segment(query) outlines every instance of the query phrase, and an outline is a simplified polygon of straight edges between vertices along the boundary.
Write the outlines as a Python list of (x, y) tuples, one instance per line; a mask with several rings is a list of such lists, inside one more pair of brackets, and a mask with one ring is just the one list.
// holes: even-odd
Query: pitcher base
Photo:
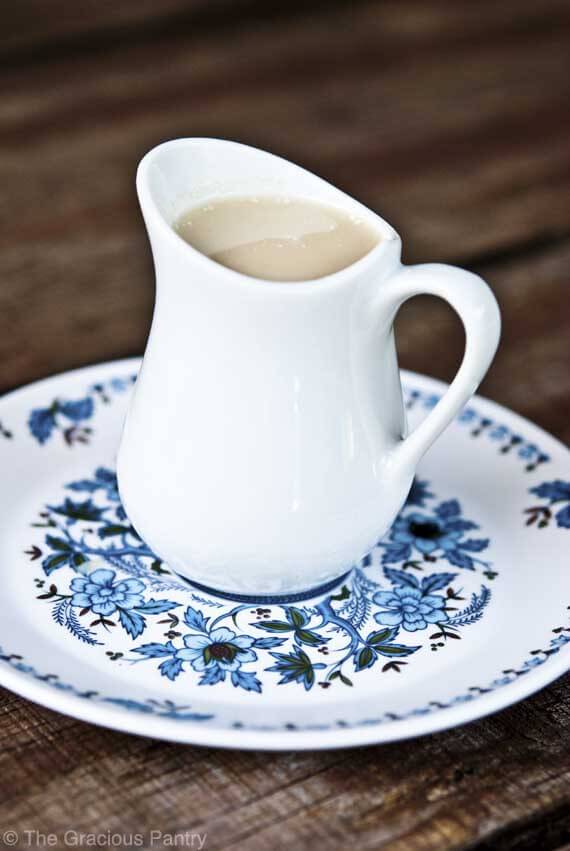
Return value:
[(219, 590), (189, 579), (178, 572), (177, 576), (190, 586), (204, 593), (223, 599), (237, 602), (254, 604), (259, 603), (271, 604), (292, 603), (298, 602), (326, 594), (346, 580), (352, 571), (352, 568), (340, 576), (318, 586), (303, 591), (286, 594), (260, 594), (250, 595)]

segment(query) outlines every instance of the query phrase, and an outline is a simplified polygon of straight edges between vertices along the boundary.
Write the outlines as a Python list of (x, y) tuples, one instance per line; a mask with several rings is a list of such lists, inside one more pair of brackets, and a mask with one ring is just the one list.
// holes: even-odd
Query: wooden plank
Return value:
[(79, 44), (85, 47), (98, 39), (108, 39), (116, 33), (123, 35), (139, 35), (151, 27), (155, 30), (164, 26), (191, 25), (214, 12), (218, 15), (245, 4), (240, 0), (172, 0), (124, 0), (120, 3), (103, 0), (84, 0), (80, 3), (71, 3), (67, 0), (22, 0), (6, 8), (3, 18), (3, 36), (0, 48), (0, 56), (18, 60), (25, 55), (28, 59), (48, 47)]
[[(0, 733), (0, 823), (4, 829), (33, 828), (62, 835), (65, 830), (149, 833), (151, 829), (207, 833), (207, 850), (265, 851), (269, 848), (320, 851), (350, 847), (396, 851), (449, 851), (460, 848), (516, 849), (555, 848), (567, 835), (569, 806), (570, 678), (565, 678), (528, 701), (481, 722), (418, 740), (339, 752), (263, 754), (175, 746), (115, 733), (68, 719), (3, 693)], [(550, 845), (543, 845), (535, 832), (538, 818), (551, 822)], [(535, 845), (518, 846), (516, 837), (524, 833), (538, 841)]]
[[(41, 0), (21, 0), (6, 8), (3, 18), (0, 58), (10, 62), (21, 63), (44, 58), (57, 50), (91, 50), (117, 39), (142, 41), (160, 35), (187, 34), (199, 27), (201, 31), (212, 28), (235, 27), (257, 21), (283, 19), (294, 17), (304, 20), (343, 4), (343, 0), (275, 0), (270, 5), (254, 0), (166, 0), (158, 4), (152, 0), (124, 0), (119, 4), (104, 0), (83, 0), (79, 5), (65, 0), (52, 0), (47, 4)], [(422, 0), (411, 0), (404, 5), (395, 0), (353, 0), (352, 7), (368, 5), (383, 19), (388, 34), (397, 39), (403, 35), (409, 47), (444, 32), (462, 35), (467, 31), (472, 34), (492, 28), (496, 33), (505, 25), (510, 29), (528, 26), (528, 16), (544, 25), (548, 14), (564, 13), (564, 1), (559, 0), (537, 8), (525, 0), (514, 9), (512, 3), (494, 4), (489, 0), (482, 0), (477, 7), (464, 1), (450, 4), (444, 0), (432, 0), (428, 5)]]

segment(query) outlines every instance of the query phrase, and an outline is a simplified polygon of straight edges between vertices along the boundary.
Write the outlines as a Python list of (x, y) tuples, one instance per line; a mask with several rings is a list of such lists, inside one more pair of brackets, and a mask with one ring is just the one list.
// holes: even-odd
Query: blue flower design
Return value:
[[(464, 539), (464, 533), (469, 530), (478, 528), (477, 524), (462, 517), (460, 503), (456, 500), (449, 500), (438, 505), (433, 514), (414, 512), (400, 514), (390, 530), (387, 542), (379, 542), (385, 551), (382, 558), (383, 565), (411, 559), (414, 550), (425, 558), (433, 560), (439, 556), (456, 566), (473, 570), (477, 560), (468, 554), (481, 551), (488, 547), (489, 539)], [(424, 488), (422, 498), (426, 499), (430, 496)]]
[(393, 527), (390, 537), (394, 542), (409, 544), (423, 554), (430, 554), (439, 549), (448, 550), (455, 550), (458, 540), (462, 537), (463, 531), (448, 526), (445, 522), (433, 516), (414, 512), (397, 520)]
[[(274, 601), (226, 605), (189, 591), (195, 605), (185, 605), (184, 615), (172, 613), (157, 623), (157, 633), (164, 624), (163, 638), (130, 648), (136, 657), (128, 661), (156, 660), (158, 674), (171, 681), (192, 676), (200, 686), (222, 684), (251, 692), (262, 692), (262, 671), (276, 673), (278, 682), (307, 690), (353, 686), (346, 669), (348, 665), (358, 674), (377, 665), (380, 675), (401, 672), (421, 647), (397, 640), (436, 623), (443, 638), (460, 638), (460, 630), (479, 621), (491, 596), (485, 585), (461, 608), (452, 609), (452, 600), (463, 600), (452, 586), (458, 572), (427, 572), (427, 563), (441, 557), (460, 567), (474, 568), (471, 554), (487, 547), (488, 540), (466, 540), (465, 532), (478, 526), (464, 517), (458, 500), (439, 502), (427, 481), (415, 480), (406, 506), (385, 542), (379, 542), (387, 585), (374, 578), (378, 565), (370, 572), (357, 568), (346, 585), (309, 607)], [(38, 560), (47, 575), (62, 567), (77, 575), (62, 574), (68, 593), (51, 584), (37, 596), (52, 606), (52, 619), (84, 644), (105, 646), (109, 627), (120, 627), (134, 640), (146, 631), (150, 617), (158, 616), (184, 605), (180, 602), (146, 596), (147, 589), (163, 591), (171, 582), (162, 578), (165, 569), (124, 518), (114, 470), (99, 466), (91, 476), (68, 483), (66, 496), (46, 506), (36, 526), (46, 528), (45, 548), (33, 544), (27, 552), (32, 561)], [(425, 557), (422, 564), (410, 560), (414, 551)], [(105, 403), (104, 388), (96, 391)], [(393, 563), (402, 560), (401, 570)]]
[(449, 618), (445, 610), (445, 598), (440, 595), (423, 593), (421, 589), (408, 586), (399, 586), (390, 591), (379, 591), (373, 596), (373, 601), (385, 610), (375, 614), (375, 619), (379, 624), (387, 626), (401, 626), (407, 631), (415, 631), (425, 629), (429, 624), (446, 622)]
[[(570, 528), (570, 483), (562, 480), (553, 480), (555, 481), (545, 482), (540, 485), (530, 489), (530, 492), (540, 497), (548, 500), (550, 505), (562, 502), (569, 503), (563, 507), (554, 515), (558, 526), (562, 528)], [(543, 509), (539, 508), (538, 511), (543, 511), (543, 517), (542, 522), (538, 524), (542, 527), (546, 526), (551, 516), (549, 509)], [(537, 520), (537, 509), (528, 509), (527, 511), (530, 515), (527, 525)]]
[[(62, 416), (74, 425), (93, 416), (94, 410), (93, 398), (88, 397), (77, 400), (54, 400), (50, 406), (45, 408), (38, 408), (31, 411), (28, 421), (28, 425), (32, 435), (43, 445), (50, 437), (54, 429), (58, 427), (58, 415)], [(67, 442), (72, 443), (74, 428), (65, 430)]]
[(177, 648), (171, 640), (165, 644), (157, 643), (146, 644), (133, 650), (147, 659), (156, 658), (164, 659), (159, 668), (161, 675), (173, 681), (179, 676), (185, 663), (189, 663), (195, 671), (202, 674), (198, 685), (213, 685), (226, 680), (226, 674), (230, 675), (232, 685), (248, 691), (261, 692), (261, 683), (256, 677), (254, 672), (240, 670), (242, 664), (257, 661), (257, 655), (252, 648), (259, 645), (253, 637), (245, 635), (239, 635), (226, 627), (208, 627), (209, 620), (198, 610), (188, 606), (184, 616), (185, 623), (196, 631), (183, 637), (184, 648)]
[(94, 478), (78, 480), (65, 486), (70, 490), (77, 491), (82, 491), (92, 493), (98, 490), (103, 491), (107, 499), (112, 502), (120, 502), (118, 490), (116, 473), (109, 469), (104, 467), (100, 467), (95, 470)]
[(74, 401), (62, 401), (58, 403), (58, 409), (65, 417), (74, 422), (78, 422), (85, 419), (89, 419), (93, 415), (94, 409), (93, 398), (87, 397)]
[(106, 404), (110, 401), (109, 390), (113, 393), (120, 393), (127, 389), (135, 378), (128, 379), (114, 378), (108, 384), (97, 384), (90, 387), (87, 394), (81, 398), (72, 400), (55, 398), (48, 406), (34, 409), (30, 413), (28, 420), (28, 426), (32, 435), (40, 445), (45, 444), (55, 431), (60, 431), (64, 440), (69, 446), (88, 443), (92, 429), (85, 424), (94, 417), (96, 407), (94, 401), (98, 398)]
[(47, 408), (40, 408), (31, 411), (28, 421), (28, 425), (33, 436), (37, 439), (40, 444), (44, 444), (49, 438), (55, 426), (55, 418), (51, 409)]
[(86, 577), (76, 577), (71, 581), (70, 588), (74, 592), (71, 601), (72, 606), (89, 609), (95, 613), (104, 616), (110, 616), (118, 609), (127, 611), (134, 608), (143, 606), (144, 602), (142, 594), (144, 590), (144, 585), (139, 579), (124, 579), (114, 583), (115, 571), (102, 568), (94, 571)]
[(570, 501), (570, 482), (566, 482), (562, 480), (556, 480), (549, 482), (545, 482), (540, 485), (530, 489), (530, 492), (535, 494), (540, 497), (548, 499), (552, 503), (560, 501)]
[[(539, 465), (550, 460), (548, 455), (540, 451), (536, 445), (531, 443), (525, 443), (522, 436), (511, 431), (508, 426), (497, 423), (488, 417), (480, 415), (473, 407), (465, 407), (457, 418), (457, 422), (471, 427), (469, 432), (474, 439), (484, 434), (497, 445), (499, 452), (503, 455), (515, 450), (518, 456), (526, 462), (525, 468), (529, 472), (535, 469)], [(418, 404), (426, 408), (432, 408), (438, 400), (438, 396), (425, 391), (413, 390), (407, 390), (408, 401), (406, 406), (410, 408)]]
[(246, 635), (239, 635), (225, 627), (220, 627), (207, 634), (189, 634), (183, 637), (185, 647), (176, 651), (175, 658), (185, 662), (190, 662), (193, 669), (198, 672), (202, 673), (207, 671), (217, 675), (221, 672), (233, 672), (238, 670), (243, 663), (257, 661), (257, 654), (251, 649), (254, 644), (254, 638)]

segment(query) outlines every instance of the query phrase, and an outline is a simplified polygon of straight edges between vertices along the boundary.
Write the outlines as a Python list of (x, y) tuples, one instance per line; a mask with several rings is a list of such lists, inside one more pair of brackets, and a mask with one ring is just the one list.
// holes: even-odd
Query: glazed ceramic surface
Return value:
[[(498, 308), (483, 280), (465, 271), (439, 264), (402, 268), (400, 238), (385, 221), (326, 182), (284, 160), (252, 148), (219, 140), (193, 139), (165, 143), (149, 153), (138, 168), (137, 188), (153, 251), (157, 280), (156, 308), (139, 381), (129, 411), (118, 460), (119, 489), (130, 521), (157, 554), (181, 573), (208, 586), (236, 593), (291, 593), (317, 586), (343, 574), (388, 528), (405, 499), (419, 458), (474, 392), (495, 352), (499, 331)], [(295, 195), (330, 204), (368, 220), (380, 237), (379, 246), (351, 267), (319, 280), (299, 283), (268, 283), (236, 273), (208, 259), (183, 241), (170, 227), (183, 210), (213, 198), (231, 195)], [(392, 325), (398, 306), (407, 298), (426, 291), (446, 299), (459, 312), (467, 332), (465, 360), (449, 392), (417, 432), (402, 440), (406, 427)]]
[[(475, 719), (527, 696), (567, 670), (570, 660), (570, 580), (567, 557), (570, 540), (570, 467), (565, 447), (533, 425), (491, 402), (476, 397), (424, 458), (402, 511), (386, 536), (332, 589), (304, 602), (233, 600), (207, 593), (176, 576), (134, 531), (119, 500), (115, 471), (116, 450), (139, 362), (130, 360), (88, 368), (33, 384), (0, 400), (1, 508), (4, 528), (0, 548), (2, 615), (0, 622), (0, 684), (58, 711), (115, 728), (182, 742), (260, 749), (326, 748), (381, 742), (419, 735)], [(447, 388), (432, 380), (404, 372), (404, 398), (412, 428), (424, 421)]]

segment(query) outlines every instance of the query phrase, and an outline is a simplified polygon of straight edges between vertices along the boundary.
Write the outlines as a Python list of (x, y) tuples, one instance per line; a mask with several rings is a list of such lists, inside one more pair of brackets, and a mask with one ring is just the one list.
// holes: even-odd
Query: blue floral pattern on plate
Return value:
[[(48, 406), (32, 409), (28, 419), (28, 426), (31, 434), (41, 445), (45, 444), (56, 432), (60, 432), (66, 444), (70, 446), (89, 443), (93, 428), (86, 423), (94, 417), (97, 403), (110, 404), (113, 394), (123, 393), (130, 388), (136, 379), (136, 374), (128, 377), (116, 377), (105, 383), (97, 383), (92, 385), (85, 396), (73, 400), (56, 398), (52, 400)], [(4, 436), (12, 436), (4, 433), (3, 429)]]
[[(27, 548), (40, 607), (45, 607), (53, 629), (65, 631), (69, 641), (82, 643), (99, 665), (119, 665), (121, 683), (131, 666), (148, 672), (149, 695), (109, 694), (67, 683), (65, 676), (41, 672), (22, 656), (0, 649), (0, 659), (11, 668), (58, 691), (137, 714), (256, 731), (328, 730), (346, 727), (368, 727), (427, 715), (469, 702), (513, 683), (538, 669), (570, 643), (570, 626), (558, 626), (546, 648), (532, 650), (520, 665), (506, 669), (482, 686), (473, 686), (455, 696), (400, 711), (374, 713), (337, 720), (327, 712), (328, 720), (295, 721), (219, 718), (214, 703), (199, 699), (212, 687), (234, 693), (255, 704), (264, 693), (276, 691), (298, 696), (327, 694), (325, 706), (336, 707), (335, 691), (359, 694), (359, 684), (374, 676), (378, 695), (390, 693), (392, 676), (423, 669), (426, 653), (453, 652), (493, 608), (490, 587), (498, 576), (494, 561), (494, 538), (471, 505), (442, 488), (437, 475), (416, 479), (401, 514), (384, 540), (331, 592), (297, 606), (283, 602), (234, 603), (196, 589), (173, 574), (136, 535), (121, 506), (113, 470), (97, 463), (97, 453), (90, 449), (95, 462), (50, 499), (40, 513)], [(86, 393), (54, 394), (53, 401), (35, 406), (27, 416), (29, 439), (39, 447), (50, 447), (58, 435), (68, 446), (86, 446), (102, 433), (96, 414), (117, 395), (125, 396), (134, 376), (92, 383)], [(528, 474), (551, 459), (537, 444), (470, 407), (458, 419), (472, 439), (484, 435), (504, 454), (521, 459)], [(555, 477), (527, 489), (541, 502), (526, 509), (527, 526), (563, 530), (570, 527), (570, 482)], [(404, 390), (408, 407), (432, 408), (440, 395), (415, 388)], [(9, 439), (22, 433), (10, 423), (10, 432), (2, 425), (0, 435)]]
[(426, 507), (437, 499), (429, 482), (416, 480), (405, 507), (387, 537), (356, 569), (341, 588), (303, 607), (282, 603), (262, 604), (221, 602), (212, 595), (201, 597), (175, 577), (149, 549), (126, 519), (119, 497), (114, 471), (100, 466), (91, 476), (68, 483), (65, 490), (74, 494), (45, 507), (34, 527), (45, 530), (43, 542), (34, 543), (27, 551), (31, 560), (40, 562), (45, 578), (61, 572), (57, 585), (37, 576), (38, 600), (51, 603), (54, 621), (85, 644), (106, 646), (110, 662), (117, 658), (109, 645), (115, 627), (121, 627), (131, 639), (137, 639), (152, 626), (152, 641), (134, 644), (119, 653), (122, 660), (153, 662), (161, 676), (173, 682), (180, 676), (190, 677), (201, 687), (226, 683), (249, 692), (262, 693), (265, 679), (277, 676), (277, 684), (302, 686), (307, 692), (314, 687), (353, 686), (353, 677), (378, 665), (382, 672), (400, 672), (426, 644), (433, 652), (481, 618), (492, 594), (484, 583), (467, 599), (461, 595), (459, 573), (438, 569), (446, 563), (471, 572), (483, 567), (485, 577), (496, 578), (490, 564), (471, 555), (489, 547), (489, 538), (465, 538), (466, 532), (479, 527), (464, 516), (458, 500), (439, 501), (429, 515)]
[[(524, 511), (528, 516), (526, 526), (536, 524), (539, 529), (546, 528), (553, 518), (558, 527), (570, 529), (570, 482), (558, 479), (553, 481), (543, 483), (528, 490), (530, 493), (547, 500), (547, 504), (530, 507)], [(562, 506), (554, 509), (553, 505)]]
[[(476, 686), (446, 702), (434, 701), (405, 713), (387, 713), (373, 717), (368, 717), (352, 723), (341, 721), (303, 725), (288, 723), (277, 725), (269, 723), (263, 724), (246, 724), (237, 721), (231, 726), (235, 729), (248, 729), (264, 732), (274, 731), (291, 732), (303, 730), (328, 730), (334, 727), (345, 728), (364, 726), (375, 726), (427, 715), (465, 703), (514, 683), (530, 671), (541, 666), (570, 642), (570, 626), (561, 626), (551, 630), (555, 637), (550, 640), (548, 648), (531, 650), (529, 657), (517, 668), (505, 670), (502, 674), (484, 687)], [(28, 664), (18, 654), (9, 654), (0, 645), (0, 659), (19, 672), (46, 683), (59, 690), (70, 693), (85, 700), (97, 700), (114, 705), (131, 712), (153, 715), (180, 721), (210, 721), (216, 718), (214, 713), (193, 712), (190, 705), (178, 705), (169, 700), (161, 700), (149, 699), (142, 701), (125, 698), (101, 696), (97, 691), (83, 691), (70, 684), (63, 682), (55, 675), (39, 673), (33, 666)]]
[[(470, 428), (470, 435), (475, 438), (485, 435), (491, 440), (497, 444), (500, 454), (504, 455), (515, 452), (520, 459), (525, 463), (525, 472), (533, 472), (539, 466), (551, 460), (548, 454), (542, 451), (536, 443), (527, 441), (519, 434), (513, 431), (507, 426), (496, 422), (488, 416), (482, 416), (472, 405), (467, 405), (458, 417), (457, 422)], [(409, 411), (416, 406), (420, 406), (429, 410), (434, 407), (441, 398), (440, 394), (416, 389), (409, 389), (406, 393), (407, 398), (406, 407)]]

